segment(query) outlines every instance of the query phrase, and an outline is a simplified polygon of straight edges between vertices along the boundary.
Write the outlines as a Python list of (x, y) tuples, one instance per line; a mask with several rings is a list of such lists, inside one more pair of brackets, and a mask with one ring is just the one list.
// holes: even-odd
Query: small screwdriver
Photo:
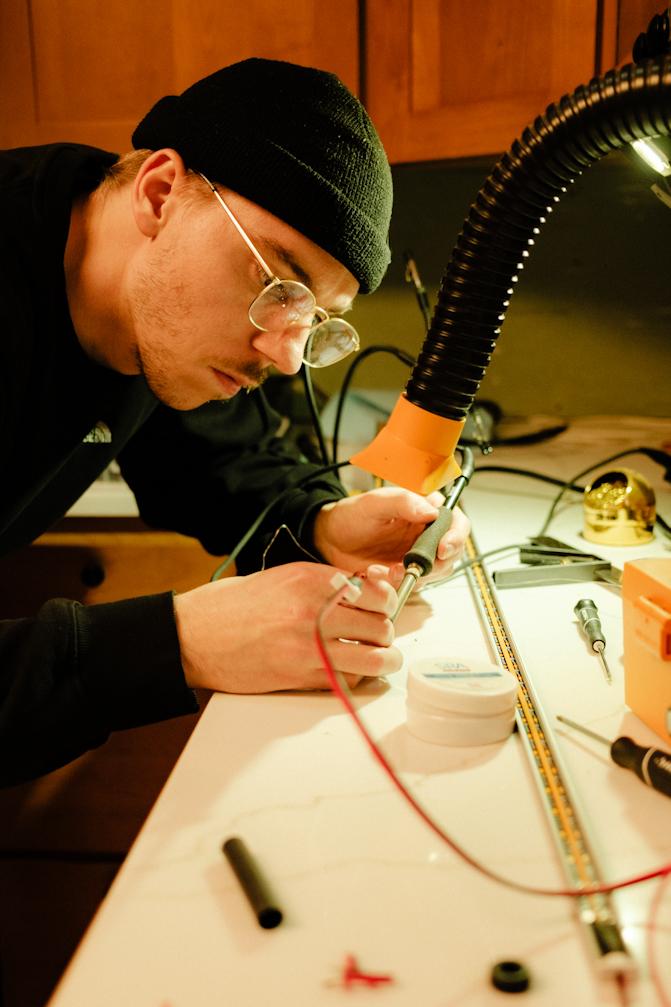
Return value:
[(612, 684), (612, 676), (604, 655), (605, 647), (605, 640), (596, 605), (592, 599), (584, 598), (575, 605), (574, 612), (580, 622), (581, 626), (591, 645), (592, 649), (599, 658), (607, 681)]
[(627, 736), (618, 737), (612, 743), (605, 737), (559, 714), (556, 719), (604, 744), (609, 745), (611, 758), (617, 765), (633, 771), (645, 784), (662, 793), (671, 796), (671, 754), (659, 749), (639, 745)]
[(453, 511), (464, 488), (468, 485), (474, 469), (473, 453), (469, 447), (462, 447), (461, 474), (453, 483), (444, 504), (440, 507), (438, 517), (424, 529), (408, 552), (404, 555), (403, 560), (406, 571), (398, 591), (398, 605), (390, 621), (394, 622), (400, 613), (420, 577), (425, 576), (430, 573), (433, 567), (439, 542), (450, 526), (453, 518)]

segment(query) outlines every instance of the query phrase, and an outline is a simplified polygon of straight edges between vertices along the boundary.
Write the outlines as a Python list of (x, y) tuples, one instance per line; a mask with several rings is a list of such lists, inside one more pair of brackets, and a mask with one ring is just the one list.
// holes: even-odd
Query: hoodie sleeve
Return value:
[(198, 704), (183, 675), (171, 592), (90, 607), (60, 598), (47, 602), (34, 618), (0, 621), (0, 785), (9, 786), (51, 771), (105, 742), (112, 732), (198, 711)]
[[(216, 556), (230, 552), (264, 508), (273, 505), (266, 519), (235, 561), (240, 573), (312, 556), (316, 560), (311, 533), (315, 515), (326, 502), (339, 499), (347, 494), (334, 474), (324, 474), (318, 466), (307, 462), (294, 448), (276, 435), (281, 418), (270, 408), (261, 389), (249, 395), (240, 393), (230, 401), (213, 403), (189, 413), (180, 413), (161, 406), (127, 444), (119, 458), (122, 473), (134, 492), (142, 518), (151, 526), (174, 530), (198, 539), (207, 550)], [(287, 528), (290, 535), (277, 536), (278, 528)]]

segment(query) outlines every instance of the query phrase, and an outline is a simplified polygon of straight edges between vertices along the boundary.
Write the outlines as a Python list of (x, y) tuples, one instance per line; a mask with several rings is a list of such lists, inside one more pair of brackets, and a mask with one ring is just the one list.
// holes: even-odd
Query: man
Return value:
[[(333, 662), (353, 681), (397, 670), (402, 659), (392, 644), (397, 564), (424, 525), (436, 516), (436, 500), (391, 488), (348, 499), (338, 481), (295, 457), (276, 436), (277, 421), (258, 388), (271, 367), (294, 374), (304, 358), (314, 366), (330, 362), (357, 347), (356, 334), (342, 318), (359, 289), (368, 293), (379, 284), (389, 260), (390, 170), (379, 140), (361, 104), (331, 74), (275, 61), (249, 60), (224, 69), (155, 105), (133, 133), (134, 153), (124, 158), (72, 143), (5, 152), (0, 156), (1, 416), (2, 477), (0, 555), (29, 543), (60, 517), (115, 456), (147, 523), (197, 537), (214, 555), (228, 553), (263, 507), (275, 502), (258, 532), (237, 558), (237, 575), (173, 597), (171, 593), (88, 607), (61, 599), (50, 601), (34, 618), (3, 622), (0, 634), (0, 781), (7, 784), (45, 772), (102, 743), (112, 731), (195, 711), (194, 687), (240, 693), (321, 687), (327, 684), (313, 640), (316, 615), (331, 592), (335, 569), (365, 573), (360, 600), (338, 605), (324, 627)], [(460, 514), (438, 550), (443, 570), (462, 546), (467, 524)]]

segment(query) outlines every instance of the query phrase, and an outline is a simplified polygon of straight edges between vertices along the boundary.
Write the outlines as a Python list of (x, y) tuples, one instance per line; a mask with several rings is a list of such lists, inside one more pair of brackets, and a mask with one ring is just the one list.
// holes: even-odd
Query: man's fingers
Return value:
[(331, 614), (325, 627), (327, 639), (334, 639), (338, 638), (352, 640), (380, 646), (388, 646), (393, 642), (394, 636), (393, 626), (388, 616), (339, 605)]
[(397, 602), (396, 594), (388, 579), (388, 568), (379, 563), (369, 567), (360, 579), (361, 594), (356, 600), (350, 603), (342, 603), (344, 607), (355, 609), (361, 609), (369, 612), (373, 612), (390, 617), (395, 610)]
[[(437, 516), (437, 505), (428, 498), (416, 493), (397, 487), (384, 487), (380, 489), (369, 491), (359, 499), (365, 500), (371, 509), (371, 516), (379, 520), (392, 519), (400, 519), (412, 522), (424, 522), (432, 520)], [(439, 501), (443, 500), (442, 495), (438, 494)]]
[(334, 667), (345, 674), (366, 677), (378, 677), (390, 674), (397, 671), (401, 668), (403, 659), (400, 651), (393, 646), (381, 647), (370, 646), (364, 643), (351, 642), (347, 640), (327, 640), (327, 648), (330, 659)]
[(462, 551), (470, 530), (470, 522), (464, 513), (457, 507), (455, 507), (450, 528), (440, 541), (437, 551), (437, 558), (442, 561), (449, 560), (454, 560)]

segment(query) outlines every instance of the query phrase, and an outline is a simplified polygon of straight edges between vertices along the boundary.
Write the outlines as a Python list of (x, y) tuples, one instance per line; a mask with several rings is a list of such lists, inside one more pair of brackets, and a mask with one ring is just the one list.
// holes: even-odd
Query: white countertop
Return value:
[[(519, 1001), (532, 1007), (598, 1007), (619, 1004), (613, 982), (601, 979), (570, 899), (517, 894), (470, 869), (413, 815), (370, 756), (337, 699), (329, 693), (213, 697), (51, 1002), (49, 1007), (201, 1007), (282, 1004), (303, 1007), (350, 1002), (421, 1007), (487, 1007), (509, 1002), (489, 981), (493, 963), (513, 958), (528, 966), (533, 984)], [(566, 886), (520, 735), (499, 744), (475, 748), (447, 748), (415, 740), (405, 728), (405, 669), (387, 679), (356, 690), (357, 702), (375, 737), (415, 795), (470, 853), (507, 877), (540, 886)], [(642, 743), (661, 743), (624, 705), (620, 598), (614, 590), (598, 583), (500, 590), (504, 614), (549, 723), (560, 712), (612, 738), (625, 731)], [(671, 802), (608, 761), (606, 749), (558, 725), (555, 738), (578, 793), (583, 819), (607, 880), (617, 879), (671, 862)], [(396, 624), (406, 663), (427, 654), (492, 658), (464, 576), (410, 602)], [(477, 474), (464, 499), (481, 549), (537, 533), (554, 489), (515, 476)], [(543, 447), (498, 449), (486, 462), (535, 467), (563, 477), (617, 450), (627, 437), (654, 447), (671, 440), (671, 421), (630, 421), (609, 432), (586, 421)], [(257, 925), (219, 848), (230, 835), (242, 836), (258, 859), (286, 914), (281, 927), (266, 932)], [(650, 905), (658, 880), (619, 892), (615, 898), (626, 941), (642, 973), (628, 1000), (632, 1007), (662, 1007), (647, 971), (645, 942)], [(572, 605), (588, 592), (599, 604), (614, 681), (610, 687), (576, 627)], [(395, 983), (371, 989), (333, 986), (348, 952), (355, 955), (363, 971), (393, 974)], [(654, 946), (671, 998), (671, 894), (666, 894), (654, 936)], [(582, 547), (580, 504), (566, 506), (548, 533)], [(671, 493), (658, 468), (635, 456), (625, 462), (653, 479), (662, 513), (671, 517)], [(660, 534), (649, 547), (606, 551), (617, 565), (640, 555), (671, 555)]]

